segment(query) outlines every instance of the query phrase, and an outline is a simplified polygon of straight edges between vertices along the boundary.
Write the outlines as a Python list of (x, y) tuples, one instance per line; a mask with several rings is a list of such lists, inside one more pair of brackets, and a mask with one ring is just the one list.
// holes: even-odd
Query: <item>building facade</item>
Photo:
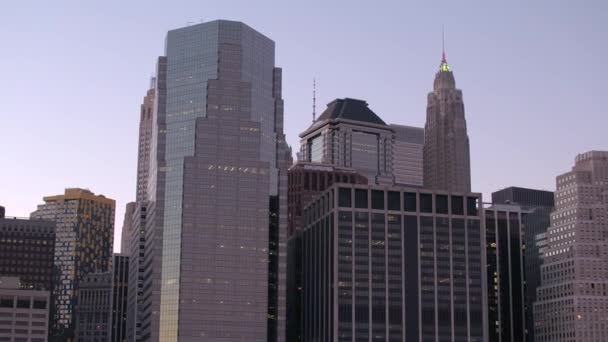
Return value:
[(28, 290), (20, 288), (20, 280), (15, 277), (0, 277), (0, 341), (15, 341), (46, 342), (48, 338), (49, 311), (50, 305), (50, 292), (46, 290)]
[(112, 273), (108, 272), (102, 273), (88, 273), (80, 283), (79, 291), (80, 291), (79, 301), (77, 305), (77, 315), (75, 316), (77, 320), (75, 332), (76, 341), (81, 342), (95, 342), (108, 341), (110, 334), (110, 314), (112, 306), (111, 290), (112, 286)]
[(393, 145), (393, 170), (395, 178), (395, 183), (403, 185), (418, 186), (423, 186), (423, 159), (424, 137), (424, 128), (413, 127), (394, 124), (389, 125), (395, 132), (395, 139)]
[(7, 277), (19, 277), (21, 284), (21, 288), (51, 291), (52, 286), (55, 237), (55, 223), (47, 220), (4, 217), (0, 217), (0, 276)]
[(463, 192), (469, 192), (471, 188), (469, 139), (467, 131), (462, 91), (456, 88), (454, 75), (447, 63), (444, 52), (439, 69), (435, 76), (433, 92), (428, 94), (427, 117), (425, 128), (424, 161), (424, 187), (434, 189)]
[(53, 300), (52, 311), (51, 340), (64, 341), (73, 341), (75, 327), (74, 312), (78, 302), (80, 282), (87, 274), (95, 272), (108, 272), (111, 263), (115, 213), (115, 201), (100, 195), (96, 195), (89, 190), (74, 188), (68, 188), (63, 195), (44, 197), (45, 204), (39, 205), (37, 210), (31, 214), (32, 218), (54, 221), (56, 225), (55, 232), (55, 249), (54, 264), (57, 274), (53, 286), (52, 296)]
[(127, 341), (138, 342), (141, 340), (142, 330), (142, 320), (144, 296), (144, 282), (146, 229), (147, 207), (147, 202), (135, 202), (136, 205), (130, 219), (130, 229), (128, 232), (127, 245), (124, 250), (129, 259), (127, 276), (128, 275), (126, 330)]
[(536, 342), (561, 342), (565, 341), (587, 342), (608, 340), (608, 326), (606, 322), (608, 311), (608, 151), (590, 151), (577, 156), (574, 166), (571, 171), (556, 177), (555, 209), (551, 214), (551, 224), (542, 240), (544, 244), (542, 251), (541, 284), (537, 292), (537, 300), (534, 305), (535, 331)]
[(126, 335), (127, 322), (128, 287), (129, 273), (129, 257), (121, 254), (114, 254), (111, 274), (112, 272), (111, 299), (111, 303), (109, 325), (109, 342), (122, 342), (127, 341), (127, 333)]
[(354, 99), (346, 98), (344, 99), (336, 99), (328, 104), (327, 108), (309, 128), (300, 134), (301, 142), (300, 154), (303, 161), (352, 168), (357, 172), (367, 177), (370, 183), (383, 183), (392, 184), (394, 180), (393, 171), (393, 147), (394, 131), (379, 117), (370, 109), (365, 101)]
[(274, 42), (243, 23), (219, 20), (168, 31), (166, 42), (166, 58), (159, 59), (156, 78), (150, 172), (147, 195), (149, 206), (146, 226), (142, 326), (142, 340), (163, 341), (197, 341), (202, 339), (229, 341), (284, 341), (287, 210), (287, 169), (291, 161), (283, 132), (283, 102), (281, 96), (281, 70), (274, 65)]
[(303, 300), (302, 305), (303, 341), (487, 341), (487, 313), (485, 273), (481, 266), (485, 264), (484, 236), (480, 194), (436, 192), (430, 190), (392, 186), (372, 186), (337, 184), (331, 187), (306, 208), (304, 213), (306, 228), (301, 232), (303, 263)]
[(488, 302), (488, 330), (490, 342), (519, 342), (527, 341), (526, 325), (527, 317), (531, 315), (531, 311), (526, 310), (525, 274), (524, 255), (525, 245), (523, 240), (524, 236), (524, 227), (523, 223), (525, 216), (530, 212), (517, 205), (507, 204), (497, 204), (484, 209), (485, 224)]
[(492, 193), (492, 203), (496, 205), (501, 204), (506, 204), (518, 206), (526, 212), (522, 217), (523, 234), (525, 282), (526, 338), (527, 342), (535, 342), (533, 312), (533, 304), (536, 300), (536, 295), (537, 289), (540, 285), (541, 269), (541, 261), (540, 256), (542, 253), (537, 242), (537, 237), (546, 233), (547, 229), (550, 225), (550, 214), (554, 206), (554, 193), (549, 191), (517, 187), (509, 187)]

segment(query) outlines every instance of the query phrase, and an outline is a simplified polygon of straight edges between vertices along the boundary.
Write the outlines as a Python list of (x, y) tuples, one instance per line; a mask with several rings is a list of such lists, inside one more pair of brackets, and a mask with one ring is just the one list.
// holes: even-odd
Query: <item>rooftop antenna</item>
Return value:
[(317, 79), (313, 78), (313, 124), (316, 120), (316, 80)]
[(445, 52), (445, 32), (444, 25), (442, 25), (442, 62), (444, 62), (446, 61)]

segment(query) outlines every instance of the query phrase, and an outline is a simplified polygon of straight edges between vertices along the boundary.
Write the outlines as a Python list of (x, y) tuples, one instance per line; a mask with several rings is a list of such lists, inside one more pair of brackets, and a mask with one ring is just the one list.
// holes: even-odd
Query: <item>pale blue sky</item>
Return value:
[(117, 1), (47, 1), (5, 0), (0, 5), (0, 205), (7, 207), (7, 215), (27, 216), (46, 195), (61, 193), (65, 187), (84, 187), (117, 200), (116, 237), (120, 236), (125, 203), (134, 199), (139, 106), (154, 69), (155, 58), (163, 53), (165, 31), (194, 22), (222, 19), (241, 20), (276, 41), (276, 64), (284, 69), (285, 120), (289, 143), (298, 150), (298, 133), (310, 124), (312, 77), (317, 79), (319, 112), (336, 97), (362, 98), (388, 123), (424, 126), (426, 101), (441, 54), (441, 26), (445, 24), (447, 58), (455, 74), (457, 86), (463, 90), (470, 139), (473, 189), (487, 194), (506, 186), (515, 185), (554, 190), (554, 176), (569, 170), (577, 153), (592, 149), (608, 149), (606, 91), (608, 43), (608, 1), (511, 1), (498, 4), (487, 1), (250, 1)]

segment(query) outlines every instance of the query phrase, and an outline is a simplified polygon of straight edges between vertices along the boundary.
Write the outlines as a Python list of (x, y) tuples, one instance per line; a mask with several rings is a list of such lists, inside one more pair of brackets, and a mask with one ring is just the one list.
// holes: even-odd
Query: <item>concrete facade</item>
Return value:
[(482, 267), (485, 263), (485, 239), (482, 220), (481, 195), (474, 193), (449, 193), (408, 187), (335, 184), (305, 208), (306, 229), (289, 240), (300, 245), (303, 257), (302, 341), (440, 341), (477, 342), (487, 341), (487, 311), (485, 273)]
[(428, 94), (427, 115), (425, 130), (424, 161), (424, 187), (440, 190), (463, 192), (469, 192), (471, 188), (470, 155), (462, 91), (456, 88), (454, 76), (448, 65), (444, 54), (439, 70), (436, 74), (434, 82), (434, 91)]
[(571, 171), (556, 177), (555, 209), (551, 214), (551, 225), (540, 241), (543, 245), (542, 250), (541, 285), (537, 291), (537, 300), (534, 305), (535, 335), (536, 341), (545, 342), (591, 342), (608, 340), (608, 325), (605, 320), (608, 315), (608, 151), (590, 151), (577, 156), (574, 166)]
[(0, 341), (5, 341), (10, 342), (14, 341), (43, 342), (47, 342), (49, 318), (50, 296), (49, 291), (19, 289), (20, 282), (18, 278), (10, 277), (0, 277)]

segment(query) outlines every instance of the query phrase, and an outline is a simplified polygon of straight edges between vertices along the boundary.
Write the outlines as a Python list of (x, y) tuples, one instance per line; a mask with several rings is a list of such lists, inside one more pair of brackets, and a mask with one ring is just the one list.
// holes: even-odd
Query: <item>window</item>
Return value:
[(11, 297), (2, 297), (4, 298), (0, 298), (0, 307), (5, 308), (12, 308), (14, 307), (13, 298)]
[(439, 214), (448, 214), (448, 196), (446, 195), (436, 195), (435, 201), (436, 200), (435, 206), (436, 204), (436, 212)]
[(405, 211), (412, 212), (416, 212), (417, 208), (417, 197), (416, 193), (413, 193), (408, 192), (404, 193), (404, 206)]
[(33, 307), (35, 309), (46, 309), (46, 306), (47, 304), (45, 300), (34, 300)]
[(372, 195), (371, 193), (372, 199), (372, 209), (380, 209), (380, 210), (384, 209), (384, 191), (380, 190), (372, 190)]
[(432, 194), (420, 194), (420, 211), (424, 213), (432, 213), (433, 211)]
[(356, 189), (355, 192), (355, 207), (358, 208), (368, 208), (368, 199), (367, 190), (363, 189)]
[(464, 215), (463, 201), (463, 197), (461, 196), (452, 196), (451, 199), (451, 205), (452, 215)]
[(347, 188), (339, 188), (339, 206), (342, 207), (352, 207), (352, 203), (351, 194), (352, 193), (351, 189)]
[(475, 197), (467, 197), (467, 215), (472, 216), (477, 216), (478, 214), (478, 199)]
[(17, 302), (17, 308), (30, 308), (30, 300), (28, 299), (18, 299)]
[(389, 210), (394, 210), (398, 211), (402, 209), (401, 208), (400, 197), (401, 197), (399, 192), (391, 191), (389, 191), (387, 195), (387, 205)]

